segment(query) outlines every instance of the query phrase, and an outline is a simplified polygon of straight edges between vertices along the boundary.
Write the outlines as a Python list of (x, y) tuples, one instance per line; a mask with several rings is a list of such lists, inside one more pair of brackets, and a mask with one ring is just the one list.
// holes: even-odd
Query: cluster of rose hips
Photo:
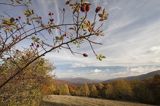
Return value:
[(88, 12), (90, 9), (90, 5), (92, 5), (88, 2), (86, 2), (82, 4), (81, 7), (81, 11), (84, 12)]
[(52, 24), (54, 20), (53, 17), (54, 13), (50, 12), (47, 14), (52, 18), (49, 19)]
[(17, 21), (21, 19), (21, 16), (20, 16), (16, 18), (16, 22)]
[(37, 44), (31, 43), (30, 47), (34, 47), (39, 48), (39, 44)]
[[(90, 9), (90, 5), (92, 5), (88, 2), (86, 2), (82, 4), (80, 9), (81, 9), (82, 12), (88, 12)], [(98, 5), (95, 11), (97, 14), (101, 9), (101, 7), (99, 6)]]

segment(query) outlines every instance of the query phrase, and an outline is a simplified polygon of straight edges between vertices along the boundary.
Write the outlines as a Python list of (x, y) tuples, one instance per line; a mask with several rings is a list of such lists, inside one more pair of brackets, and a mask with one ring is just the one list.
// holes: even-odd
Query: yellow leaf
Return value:
[(34, 11), (29, 9), (28, 9), (24, 11), (24, 16), (25, 14), (27, 18), (28, 17), (34, 14)]

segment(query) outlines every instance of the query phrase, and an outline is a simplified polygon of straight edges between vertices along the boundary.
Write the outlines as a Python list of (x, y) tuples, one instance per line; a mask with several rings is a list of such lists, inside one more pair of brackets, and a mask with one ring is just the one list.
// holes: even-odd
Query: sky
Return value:
[[(108, 11), (109, 15), (108, 19), (103, 27), (104, 31), (104, 37), (100, 39), (95, 40), (104, 43), (101, 46), (97, 45), (94, 46), (96, 51), (105, 55), (106, 59), (102, 61), (98, 61), (91, 51), (89, 51), (90, 47), (86, 45), (82, 45), (80, 51), (90, 52), (89, 57), (85, 58), (82, 56), (76, 55), (72, 55), (68, 50), (63, 50), (58, 53), (49, 53), (44, 57), (49, 60), (56, 68), (53, 72), (58, 78), (75, 77), (82, 77), (92, 79), (98, 79), (103, 80), (115, 78), (120, 77), (133, 76), (142, 74), (146, 73), (160, 69), (160, 0), (89, 0), (93, 7), (100, 5)], [(33, 0), (33, 5), (36, 10), (45, 17), (48, 11), (53, 10), (57, 13), (56, 18), (58, 23), (60, 20), (59, 9), (63, 8), (65, 0)], [(66, 20), (69, 20), (70, 16), (66, 16)], [(3, 11), (3, 9), (0, 10)]]

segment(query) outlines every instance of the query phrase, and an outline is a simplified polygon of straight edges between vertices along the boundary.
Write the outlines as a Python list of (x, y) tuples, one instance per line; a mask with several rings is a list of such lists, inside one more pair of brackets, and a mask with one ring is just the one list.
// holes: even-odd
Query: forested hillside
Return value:
[(62, 84), (59, 86), (54, 86), (57, 88), (50, 94), (63, 95), (82, 96), (96, 98), (101, 98), (118, 100), (133, 101), (150, 104), (160, 104), (159, 97), (160, 99), (160, 91), (159, 93), (160, 87), (160, 75), (155, 75), (154, 77), (142, 80), (126, 80), (122, 79), (116, 80), (106, 83), (104, 82), (100, 83), (86, 84), (88, 83), (82, 84), (78, 84), (80, 85), (74, 84)]

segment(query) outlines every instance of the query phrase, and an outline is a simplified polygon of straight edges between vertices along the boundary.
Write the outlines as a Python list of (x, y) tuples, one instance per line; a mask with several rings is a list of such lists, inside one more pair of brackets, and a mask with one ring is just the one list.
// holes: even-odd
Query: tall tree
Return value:
[(128, 81), (124, 80), (118, 80), (114, 82), (113, 81), (112, 85), (114, 89), (113, 88), (116, 98), (123, 99), (130, 99), (132, 97), (133, 93), (131, 85)]
[[(42, 89), (45, 86), (49, 85), (50, 81), (52, 80), (52, 76), (49, 75), (50, 71), (54, 70), (53, 69), (52, 65), (50, 65), (48, 61), (43, 58), (39, 58), (27, 67), (24, 72), (17, 76), (5, 86), (4, 86), (0, 92), (0, 105), (37, 105), (39, 104), (44, 93)], [(25, 50), (27, 51), (23, 52), (18, 51), (16, 55), (14, 55), (15, 59), (14, 57), (15, 60), (10, 59), (6, 60), (1, 69), (0, 74), (4, 76), (0, 76), (1, 82), (3, 82), (7, 78), (16, 72), (17, 64), (19, 67), (22, 66), (27, 61), (32, 58), (35, 54), (34, 52), (30, 50)]]
[(105, 88), (106, 88), (104, 94), (106, 98), (115, 98), (114, 88), (113, 88), (112, 84), (107, 84)]
[(149, 86), (149, 87), (152, 91), (154, 96), (154, 103), (159, 104), (160, 106), (160, 100), (159, 102), (160, 94), (160, 75), (155, 75), (152, 80), (152, 82)]
[(104, 97), (105, 89), (104, 90), (104, 85), (102, 83), (98, 83), (97, 87), (98, 93), (98, 94), (100, 97)]
[(60, 90), (60, 95), (70, 95), (69, 88), (67, 84), (63, 84), (65, 85), (61, 85)]
[(84, 86), (85, 96), (89, 96), (90, 95), (90, 91), (87, 83), (85, 83)]
[(96, 86), (93, 84), (90, 89), (90, 96), (93, 97), (98, 97), (98, 92)]

